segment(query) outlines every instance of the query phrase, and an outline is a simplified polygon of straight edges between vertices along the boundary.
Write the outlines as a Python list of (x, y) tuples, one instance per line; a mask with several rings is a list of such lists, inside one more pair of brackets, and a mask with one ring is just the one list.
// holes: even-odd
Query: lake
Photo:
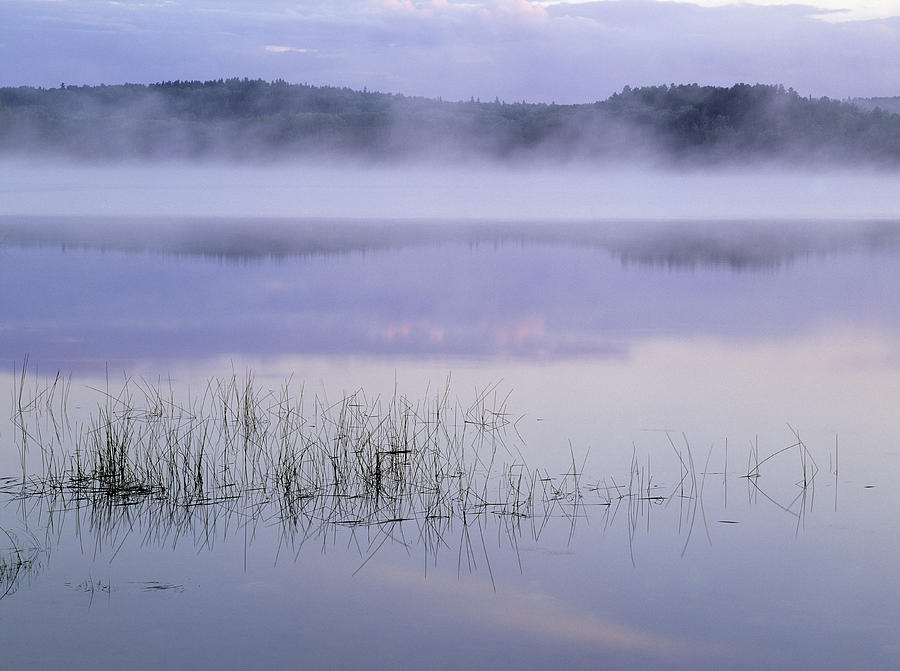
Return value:
[(6, 216), (0, 217), (0, 385), (7, 408), (0, 431), (0, 620), (4, 657), (20, 669), (273, 668), (498, 668), (893, 669), (900, 665), (900, 523), (894, 513), (900, 505), (900, 226), (889, 220), (462, 221), (144, 216)]

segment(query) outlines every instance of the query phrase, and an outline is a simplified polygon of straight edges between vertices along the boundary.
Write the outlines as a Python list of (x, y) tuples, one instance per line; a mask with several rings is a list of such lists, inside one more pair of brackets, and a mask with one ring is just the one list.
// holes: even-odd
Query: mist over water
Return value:
[[(173, 507), (142, 494), (96, 501), (22, 495), (16, 425), (0, 430), (0, 526), (30, 543), (0, 578), (12, 656), (38, 669), (80, 648), (105, 652), (74, 657), (72, 669), (165, 668), (173, 650), (194, 665), (275, 666), (299, 658), (350, 669), (389, 659), (396, 668), (426, 668), (438, 658), (448, 668), (596, 667), (735, 668), (895, 668), (898, 647), (896, 594), (897, 524), (881, 514), (897, 508), (900, 311), (897, 304), (900, 202), (897, 171), (852, 167), (769, 166), (663, 167), (662, 162), (592, 163), (553, 161), (363, 161), (331, 157), (292, 162), (0, 160), (0, 391), (12, 400), (27, 357), (28, 380), (62, 379), (77, 438), (59, 442), (71, 456), (92, 434), (83, 422), (110, 407), (117, 419), (154, 418), (159, 407), (118, 406), (147, 387), (180, 397), (196, 417), (175, 413), (169, 430), (210, 425), (194, 402), (229, 379), (237, 390), (254, 378), (265, 404), (282, 384), (330, 402), (356, 390), (370, 399), (422, 399), (423, 389), (509, 398), (516, 452), (495, 446), (498, 464), (480, 496), (499, 501), (495, 486), (532, 467), (553, 513), (545, 517), (484, 508), (472, 519), (449, 517), (433, 543), (417, 512), (364, 521), (337, 505), (293, 514), (253, 483), (247, 509), (209, 498)], [(816, 461), (817, 500), (796, 448), (800, 430)], [(29, 469), (40, 469), (44, 453), (35, 442), (26, 456)], [(146, 631), (159, 632), (167, 646), (147, 645)], [(560, 498), (571, 480), (571, 508)]]
[(431, 162), (390, 164), (326, 161), (235, 165), (222, 162), (171, 162), (94, 164), (52, 160), (38, 161), (8, 159), (0, 161), (0, 214), (149, 216), (154, 215), (297, 217), (424, 220), (429, 219), (569, 220), (630, 219), (719, 219), (793, 218), (812, 219), (890, 219), (900, 216), (900, 195), (897, 171), (862, 168), (719, 167), (715, 169), (667, 168), (629, 164), (594, 166), (558, 163), (518, 165), (477, 162), (449, 165)]
[(900, 663), (900, 487), (900, 101), (895, 56), (900, 20), (890, 9), (827, 12), (819, 7), (641, 0), (554, 3), (531, 0), (355, 0), (351, 2), (70, 2), (5, 2), (0, 15), (0, 262), (0, 470), (0, 669), (98, 671), (204, 668), (451, 669), (896, 670)]

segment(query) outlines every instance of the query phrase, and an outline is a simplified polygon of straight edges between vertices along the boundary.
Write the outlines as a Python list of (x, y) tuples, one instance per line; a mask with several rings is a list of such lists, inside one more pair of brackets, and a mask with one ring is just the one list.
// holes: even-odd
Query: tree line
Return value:
[(859, 162), (886, 165), (900, 164), (900, 115), (869, 104), (805, 97), (780, 85), (742, 84), (726, 87), (675, 84), (624, 89), (601, 101), (570, 105), (499, 101), (448, 101), (346, 88), (235, 78), (206, 81), (169, 81), (152, 84), (0, 88), (0, 153), (51, 154), (98, 160), (121, 158), (209, 158), (266, 160), (327, 154), (385, 160), (420, 157), (439, 158), (487, 157), (504, 160), (571, 160), (600, 161), (649, 158), (670, 162)]

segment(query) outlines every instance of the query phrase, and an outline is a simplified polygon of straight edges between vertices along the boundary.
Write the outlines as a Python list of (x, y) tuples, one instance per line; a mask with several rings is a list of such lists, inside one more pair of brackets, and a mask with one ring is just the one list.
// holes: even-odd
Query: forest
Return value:
[(774, 162), (792, 164), (855, 163), (889, 166), (900, 165), (900, 116), (869, 100), (844, 101), (806, 97), (783, 85), (739, 84), (729, 87), (678, 84), (625, 88), (605, 99), (583, 104), (566, 104), (470, 100), (448, 101), (345, 88), (233, 78), (210, 81), (169, 81), (152, 84), (0, 88), (0, 155), (63, 156), (82, 160), (208, 158), (255, 161), (327, 156), (389, 161), (408, 159), (453, 160), (488, 158), (504, 161), (568, 161), (601, 162), (637, 160), (698, 164)]

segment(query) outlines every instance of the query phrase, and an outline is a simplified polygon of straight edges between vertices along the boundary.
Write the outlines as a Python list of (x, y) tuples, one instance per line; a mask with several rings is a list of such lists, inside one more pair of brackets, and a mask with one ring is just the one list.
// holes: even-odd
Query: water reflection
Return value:
[[(22, 586), (29, 586), (39, 575), (44, 567), (48, 554), (46, 548), (33, 533), (25, 532), (22, 537), (7, 527), (0, 526), (0, 600), (10, 597)], [(2, 478), (4, 487), (0, 490), (0, 503), (6, 503), (6, 486), (10, 479)]]
[(424, 357), (518, 357), (532, 360), (579, 356), (625, 357), (638, 342), (661, 336), (755, 341), (847, 326), (896, 330), (900, 321), (900, 305), (893, 299), (900, 251), (900, 226), (882, 223), (777, 223), (480, 225), (218, 220), (105, 220), (5, 218), (0, 226), (1, 282), (17, 289), (4, 295), (0, 351), (31, 354), (51, 367), (93, 366), (95, 370), (110, 360), (129, 368), (135, 361), (312, 354)]
[[(0, 391), (13, 402), (13, 422), (0, 429), (3, 484), (0, 526), (18, 540), (0, 543), (0, 611), (8, 657), (70, 668), (171, 668), (172, 656), (227, 668), (284, 665), (284, 659), (326, 659), (346, 668), (366, 668), (377, 658), (398, 668), (511, 667), (664, 665), (667, 669), (896, 667), (899, 534), (886, 510), (897, 509), (900, 325), (897, 226), (883, 223), (437, 224), (283, 221), (6, 219), (0, 221), (0, 354)], [(406, 425), (425, 446), (456, 436), (485, 436), (481, 451), (465, 449), (466, 459), (413, 458), (388, 440), (378, 449), (345, 450), (347, 436), (379, 435), (391, 398), (412, 399)], [(440, 434), (424, 389), (441, 389), (449, 374), (460, 399), (487, 388), (514, 392), (506, 445), (462, 404)], [(30, 372), (49, 373), (18, 402), (24, 355)], [(294, 395), (305, 389), (312, 413), (279, 401), (286, 384)], [(256, 371), (256, 395), (244, 393), (247, 370)], [(48, 635), (33, 639), (34, 621), (45, 622)], [(168, 642), (147, 650), (147, 631)], [(73, 649), (106, 650), (75, 661)], [(43, 393), (60, 368), (56, 397)]]
[[(682, 437), (663, 436), (672, 454), (669, 462), (635, 453), (627, 473), (589, 473), (575, 460), (553, 472), (530, 473), (522, 464), (502, 465), (488, 445), (476, 445), (466, 472), (486, 477), (445, 494), (470, 498), (469, 505), (437, 514), (424, 503), (434, 482), (410, 456), (411, 506), (399, 512), (372, 481), (360, 492), (338, 455), (346, 433), (371, 413), (368, 407), (353, 417), (358, 397), (328, 407), (309, 429), (325, 428), (328, 438), (318, 449), (328, 450), (333, 469), (319, 474), (329, 485), (286, 493), (264, 468), (278, 469), (280, 461), (267, 451), (286, 439), (295, 449), (313, 444), (286, 412), (266, 396), (237, 405), (258, 414), (253, 435), (236, 436), (246, 454), (236, 456), (244, 468), (227, 467), (218, 453), (230, 449), (216, 429), (185, 414), (202, 410), (203, 405), (174, 405), (175, 416), (153, 404), (121, 407), (128, 395), (97, 390), (96, 421), (68, 422), (48, 411), (60, 404), (40, 389), (23, 403), (28, 440), (44, 436), (50, 443), (32, 444), (36, 472), (4, 482), (0, 526), (26, 528), (39, 544), (14, 574), (4, 574), (2, 586), (20, 612), (42, 612), (41, 594), (66, 586), (75, 601), (53, 597), (65, 612), (83, 602), (92, 622), (102, 621), (106, 613), (151, 609), (150, 594), (162, 593), (186, 603), (166, 607), (167, 629), (188, 626), (191, 611), (219, 592), (218, 609), (230, 604), (264, 619), (296, 600), (306, 604), (319, 597), (308, 587), (293, 594), (284, 587), (310, 569), (332, 605), (346, 596), (367, 609), (289, 610), (304, 642), (319, 619), (362, 627), (388, 602), (402, 614), (392, 624), (409, 628), (416, 617), (445, 623), (442, 631), (453, 640), (473, 626), (470, 642), (518, 647), (539, 644), (544, 654), (587, 668), (599, 656), (612, 663), (662, 663), (675, 670), (727, 664), (731, 668), (778, 667), (785, 650), (779, 646), (751, 655), (758, 626), (737, 617), (739, 625), (710, 630), (697, 612), (673, 625), (671, 613), (720, 606), (721, 598), (734, 598), (734, 583), (723, 582), (725, 593), (683, 578), (684, 571), (726, 570), (766, 551), (770, 539), (805, 539), (807, 519), (815, 542), (832, 517), (810, 509), (819, 475), (813, 468), (833, 455), (810, 453), (798, 439), (782, 448), (751, 451), (746, 469), (740, 463), (718, 470), (723, 454), (693, 449)], [(122, 437), (109, 423), (129, 424), (133, 441), (155, 443), (160, 436), (148, 426), (164, 422), (178, 451), (168, 468), (181, 469), (195, 488), (139, 486), (139, 482), (116, 480), (110, 470), (90, 471), (92, 440), (99, 430)], [(446, 440), (492, 412), (460, 413), (458, 426), (435, 427), (422, 413), (425, 403), (406, 416), (426, 453), (432, 440)], [(800, 623), (791, 626), (793, 641), (822, 666), (823, 652), (809, 645), (810, 633)], [(202, 446), (201, 435), (209, 436), (207, 464), (181, 451)], [(131, 442), (127, 472), (135, 477), (141, 450)], [(361, 651), (355, 644), (331, 657), (350, 663)], [(230, 566), (238, 564), (242, 577), (234, 589), (226, 589)], [(783, 556), (808, 556), (809, 549), (796, 540)], [(748, 531), (736, 537), (724, 521), (745, 523)], [(623, 573), (619, 555), (626, 552), (636, 574)], [(328, 555), (333, 575), (309, 561)], [(209, 468), (233, 473), (214, 486)], [(498, 427), (478, 425), (474, 436), (493, 435)], [(428, 637), (429, 650), (442, 650), (449, 642)], [(777, 578), (783, 574), (777, 565), (758, 577)], [(135, 668), (150, 668), (159, 661), (151, 655)], [(461, 653), (450, 646), (444, 654), (458, 662)], [(378, 447), (396, 452), (375, 432)], [(77, 434), (58, 438), (55, 426)], [(721, 501), (731, 483), (732, 504)], [(801, 578), (799, 592), (806, 593), (810, 583)], [(754, 584), (754, 590), (771, 595), (771, 589)], [(59, 453), (67, 445), (84, 453)], [(646, 605), (661, 602), (663, 613)], [(838, 596), (836, 609), (848, 605)]]
[[(10, 594), (25, 575), (31, 575), (41, 544), (34, 530), (42, 530), (45, 548), (77, 539), (99, 556), (110, 555), (135, 536), (142, 547), (173, 548), (186, 542), (195, 551), (213, 551), (216, 543), (240, 533), (249, 545), (262, 527), (277, 531), (277, 552), (297, 559), (304, 547), (355, 547), (361, 572), (387, 544), (424, 554), (426, 574), (442, 554), (456, 555), (458, 572), (483, 570), (495, 581), (486, 540), (524, 570), (519, 547), (526, 542), (540, 548), (544, 534), (568, 533), (567, 546), (593, 522), (595, 532), (624, 531), (632, 565), (636, 565), (635, 536), (651, 532), (651, 517), (658, 517), (682, 536), (681, 557), (696, 535), (713, 542), (709, 523), (736, 524), (763, 500), (769, 513), (783, 513), (796, 520), (795, 534), (802, 530), (820, 472), (819, 461), (794, 428), (790, 444), (767, 452), (756, 442), (751, 446), (746, 467), (728, 468), (728, 455), (694, 450), (686, 436), (663, 435), (674, 472), (634, 453), (627, 473), (597, 476), (570, 452), (570, 461), (551, 470), (532, 468), (525, 463), (507, 396), (490, 387), (465, 406), (451, 400), (449, 386), (432, 397), (368, 400), (361, 391), (336, 400), (308, 399), (287, 383), (278, 390), (259, 389), (252, 378), (211, 379), (197, 398), (169, 386), (129, 380), (119, 389), (95, 389), (92, 407), (71, 409), (67, 379), (30, 382), (24, 367), (14, 385), (12, 421), (15, 450), (20, 456), (21, 478), (5, 477), (0, 493), (30, 540), (23, 546), (10, 531), (1, 576)], [(728, 482), (746, 484), (747, 502), (728, 519), (707, 516), (706, 485), (725, 494), (710, 511), (728, 508)], [(838, 446), (827, 456), (837, 496)], [(799, 468), (790, 466), (786, 457), (799, 457)]]
[(900, 253), (900, 227), (896, 221), (818, 221), (786, 220), (573, 222), (421, 222), (249, 218), (49, 217), (0, 215), (1, 244), (8, 246), (52, 246), (68, 249), (94, 249), (195, 256), (242, 261), (280, 258), (321, 256), (456, 244), (469, 246), (534, 245), (559, 245), (596, 248), (624, 261), (677, 268), (724, 266), (734, 270), (778, 267), (808, 256), (861, 251), (894, 254)]

